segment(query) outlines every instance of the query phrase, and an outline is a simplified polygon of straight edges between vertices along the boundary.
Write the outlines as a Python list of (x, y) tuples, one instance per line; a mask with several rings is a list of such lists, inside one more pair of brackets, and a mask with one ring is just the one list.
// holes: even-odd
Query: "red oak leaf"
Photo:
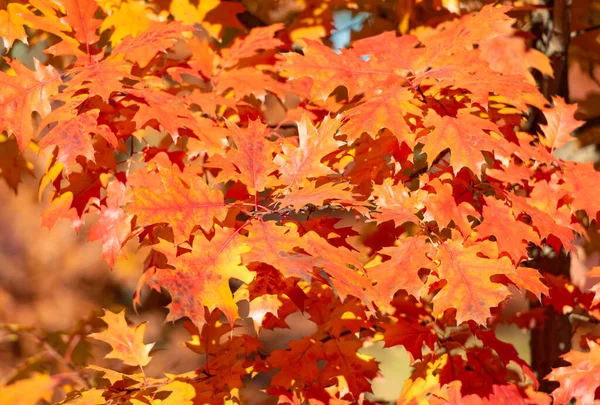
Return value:
[(245, 237), (240, 235), (237, 230), (217, 228), (211, 240), (201, 235), (195, 237), (190, 251), (178, 255), (176, 246), (162, 239), (158, 245), (154, 245), (153, 249), (165, 255), (169, 263), (174, 269), (161, 269), (156, 272), (155, 278), (156, 282), (170, 293), (172, 300), (168, 307), (170, 311), (166, 321), (174, 321), (183, 317), (188, 317), (197, 327), (201, 327), (205, 320), (204, 306), (211, 310), (218, 308), (224, 313), (231, 324), (238, 318), (238, 309), (229, 285), (229, 279), (235, 278), (248, 283), (253, 279), (253, 275), (241, 262), (242, 255), (250, 250)]
[(186, 172), (177, 172), (175, 166), (171, 169), (160, 169), (158, 173), (148, 174), (145, 179), (146, 186), (134, 187), (132, 202), (124, 208), (129, 214), (137, 216), (137, 224), (143, 226), (161, 223), (169, 223), (173, 229), (175, 244), (180, 243), (188, 239), (193, 229), (197, 226), (207, 231), (213, 227), (213, 218), (222, 219), (226, 214), (227, 210), (224, 202), (223, 195), (220, 191), (211, 189), (202, 178)]

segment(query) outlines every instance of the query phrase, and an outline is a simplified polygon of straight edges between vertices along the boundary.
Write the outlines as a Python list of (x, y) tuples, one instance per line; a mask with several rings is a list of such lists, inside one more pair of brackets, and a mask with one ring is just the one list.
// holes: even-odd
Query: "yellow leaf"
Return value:
[(107, 329), (99, 333), (90, 334), (89, 337), (103, 341), (111, 345), (113, 349), (105, 358), (114, 358), (122, 360), (125, 364), (133, 366), (146, 366), (151, 360), (149, 353), (154, 344), (144, 344), (143, 340), (146, 324), (143, 323), (134, 328), (128, 327), (125, 317), (125, 309), (118, 314), (106, 310), (104, 315), (101, 319), (108, 325)]
[(42, 399), (46, 401), (50, 401), (54, 389), (56, 385), (56, 381), (49, 375), (36, 373), (31, 378), (20, 380), (10, 385), (4, 387), (0, 387), (0, 404), (23, 405), (35, 405)]

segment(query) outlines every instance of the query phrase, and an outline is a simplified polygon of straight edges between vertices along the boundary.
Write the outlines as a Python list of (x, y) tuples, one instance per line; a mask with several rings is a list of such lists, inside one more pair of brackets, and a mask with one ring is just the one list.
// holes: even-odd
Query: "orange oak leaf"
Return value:
[(181, 98), (153, 88), (146, 88), (142, 89), (128, 89), (127, 92), (132, 95), (143, 99), (146, 103), (137, 103), (139, 108), (133, 119), (139, 128), (143, 127), (146, 123), (153, 120), (157, 120), (164, 129), (169, 133), (175, 142), (179, 136), (179, 129), (186, 127), (192, 129), (197, 127), (196, 122), (191, 112)]
[[(428, 194), (424, 199), (425, 206), (427, 207), (427, 214), (431, 215), (438, 223), (439, 227), (447, 227), (452, 221), (464, 237), (469, 235), (471, 227), (467, 218), (468, 215), (477, 216), (477, 213), (471, 205), (465, 202), (457, 204), (452, 192), (452, 185), (446, 183), (442, 183), (439, 179), (435, 179), (428, 184), (435, 190), (435, 194)], [(427, 215), (424, 219), (428, 219)]]
[(142, 226), (146, 226), (159, 223), (167, 223), (173, 228), (175, 244), (180, 243), (188, 239), (193, 229), (197, 226), (207, 231), (213, 227), (213, 218), (222, 219), (226, 215), (227, 211), (223, 195), (220, 191), (211, 189), (202, 178), (187, 172), (179, 172), (175, 166), (171, 169), (159, 169), (158, 173), (152, 173), (147, 176), (153, 186), (147, 187), (143, 186), (134, 188), (132, 202), (125, 207), (126, 212), (137, 217), (137, 223)]
[(347, 295), (351, 295), (362, 300), (365, 306), (370, 309), (375, 298), (373, 289), (357, 253), (351, 251), (342, 247), (336, 247), (331, 244), (324, 238), (320, 236), (314, 231), (310, 231), (302, 236), (299, 246), (312, 256), (313, 264), (315, 267), (320, 268), (329, 276), (329, 281), (343, 302)]
[(14, 75), (0, 71), (0, 84), (2, 88), (0, 95), (0, 131), (6, 131), (13, 134), (17, 140), (20, 150), (23, 150), (34, 136), (34, 128), (32, 117), (34, 111), (44, 116), (51, 112), (49, 97), (56, 92), (60, 83), (60, 75), (50, 66), (46, 67), (36, 61), (34, 72), (17, 60), (10, 62)]
[[(484, 197), (486, 204), (483, 208), (483, 220), (481, 224), (477, 226), (476, 230), (480, 238), (487, 238), (494, 236), (500, 252), (504, 252), (508, 253), (513, 263), (519, 263), (522, 259), (527, 257), (527, 242), (532, 242), (539, 245), (541, 242), (539, 235), (535, 232), (531, 226), (521, 221), (516, 220), (510, 207), (506, 205), (503, 201), (490, 197)], [(498, 224), (510, 224), (510, 226), (501, 226)]]
[(423, 113), (416, 100), (412, 91), (406, 88), (401, 88), (393, 91), (386, 91), (379, 95), (369, 97), (363, 102), (343, 114), (343, 117), (346, 122), (342, 128), (342, 132), (347, 134), (350, 143), (357, 139), (365, 131), (374, 137), (382, 128), (388, 128), (397, 137), (399, 141), (404, 141), (411, 147), (415, 147), (415, 138), (416, 136), (410, 127), (405, 116), (422, 117)]
[(325, 353), (326, 365), (321, 371), (321, 378), (325, 381), (330, 381), (336, 377), (344, 377), (348, 385), (348, 389), (355, 397), (372, 390), (370, 381), (378, 375), (379, 368), (377, 362), (371, 357), (358, 355), (358, 351), (363, 345), (363, 341), (356, 339), (332, 339), (324, 343), (323, 348)]
[(584, 210), (590, 218), (595, 218), (600, 208), (595, 188), (589, 186), (593, 184), (600, 184), (600, 172), (596, 171), (593, 163), (583, 163), (565, 162), (565, 166), (563, 175), (564, 181), (561, 188), (568, 192), (569, 197), (572, 198), (571, 207), (576, 210)]
[(338, 118), (327, 118), (322, 121), (321, 126), (317, 129), (310, 120), (309, 116), (305, 113), (298, 125), (299, 139), (297, 147), (286, 142), (282, 144), (282, 154), (277, 155), (275, 162), (279, 167), (281, 174), (280, 181), (286, 185), (298, 187), (305, 187), (309, 182), (308, 178), (314, 178), (328, 175), (335, 172), (321, 161), (325, 156), (337, 150), (341, 143), (335, 140), (334, 136), (341, 123)]
[(311, 94), (313, 99), (317, 101), (324, 101), (340, 84), (347, 87), (350, 98), (363, 92), (373, 81), (377, 81), (382, 76), (387, 78), (392, 74), (389, 69), (375, 69), (368, 62), (363, 60), (354, 50), (342, 50), (340, 54), (336, 54), (332, 49), (316, 41), (303, 39), (307, 46), (303, 49), (303, 55), (292, 52), (284, 54), (285, 60), (283, 67), (286, 76), (292, 79), (298, 79), (309, 76), (312, 80)]
[(154, 344), (144, 344), (143, 340), (146, 327), (145, 323), (139, 324), (135, 329), (128, 326), (125, 316), (125, 309), (119, 313), (114, 313), (107, 310), (101, 319), (108, 325), (108, 328), (102, 332), (90, 334), (89, 337), (103, 341), (109, 344), (113, 349), (110, 353), (106, 355), (106, 358), (113, 358), (121, 360), (127, 365), (144, 367), (150, 362), (151, 358), (149, 354)]
[(433, 252), (432, 246), (426, 237), (421, 235), (414, 236), (396, 241), (395, 246), (386, 247), (376, 253), (389, 256), (390, 259), (372, 267), (366, 266), (367, 271), (370, 279), (377, 282), (373, 288), (377, 298), (376, 304), (381, 307), (387, 306), (392, 299), (395, 293), (399, 290), (404, 290), (418, 299), (425, 284), (419, 275), (419, 269), (433, 269), (434, 265), (427, 255), (429, 252)]
[(511, 75), (519, 75), (525, 77), (529, 83), (535, 84), (535, 79), (529, 70), (533, 68), (545, 75), (553, 77), (553, 71), (548, 57), (543, 53), (536, 49), (528, 49), (525, 38), (513, 34), (509, 32), (503, 35), (499, 35), (483, 41), (478, 45), (481, 52), (480, 57), (489, 63), (491, 69), (504, 74)]
[(284, 28), (283, 23), (279, 23), (264, 27), (253, 28), (245, 38), (237, 38), (232, 45), (232, 46), (223, 50), (223, 55), (222, 66), (225, 68), (230, 68), (234, 66), (244, 59), (254, 56), (258, 51), (263, 50), (273, 49), (283, 45), (282, 41), (274, 37), (276, 33)]
[(12, 3), (8, 3), (5, 10), (0, 10), (0, 40), (2, 42), (5, 49), (10, 49), (15, 41), (18, 40), (27, 43), (27, 34), (25, 30), (25, 26), (31, 26), (31, 23), (27, 21), (27, 17), (34, 14), (27, 8), (26, 4)]
[(277, 225), (272, 221), (258, 221), (253, 223), (250, 234), (248, 238), (248, 245), (253, 247), (243, 255), (244, 263), (260, 262), (268, 264), (276, 268), (286, 277), (297, 277), (302, 279), (309, 280), (312, 276), (314, 264), (310, 256), (294, 252), (294, 248), (301, 243), (297, 230), (292, 227)]
[(116, 180), (110, 183), (107, 188), (106, 206), (101, 208), (99, 220), (88, 230), (88, 241), (100, 241), (102, 244), (102, 258), (112, 267), (115, 263), (117, 258), (120, 254), (123, 243), (126, 241), (131, 229), (130, 216), (123, 211), (122, 207), (125, 203), (126, 189), (126, 185)]
[[(96, 32), (103, 20), (93, 18), (98, 6), (96, 0), (55, 0), (64, 7), (66, 13), (64, 20), (67, 26), (71, 27), (75, 38), (79, 42), (88, 46), (98, 41), (99, 37)], [(89, 48), (87, 53), (89, 54)]]
[(176, 246), (162, 239), (158, 245), (154, 245), (153, 249), (165, 255), (169, 263), (174, 269), (159, 269), (154, 278), (159, 285), (163, 287), (170, 293), (172, 300), (168, 307), (170, 311), (166, 321), (173, 321), (186, 316), (199, 328), (205, 321), (205, 306), (210, 310), (217, 308), (224, 312), (231, 325), (238, 317), (238, 309), (229, 285), (229, 280), (233, 277), (248, 284), (255, 276), (241, 262), (242, 255), (250, 250), (246, 237), (239, 234), (239, 230), (227, 229), (216, 227), (214, 236), (209, 240), (202, 235), (197, 235), (194, 240), (190, 251), (178, 255)]
[[(490, 308), (495, 307), (509, 297), (510, 292), (506, 286), (490, 281), (491, 277), (497, 275), (506, 275), (515, 271), (515, 267), (507, 257), (495, 259), (480, 256), (481, 247), (478, 243), (467, 247), (459, 241), (453, 240), (438, 247), (435, 259), (440, 263), (438, 268), (434, 270), (438, 275), (439, 279), (447, 281), (444, 287), (437, 293), (433, 299), (434, 308), (433, 312), (436, 316), (448, 309), (456, 308), (456, 319), (459, 324), (468, 320), (473, 320), (479, 324), (485, 325), (487, 318), (491, 316)], [(480, 242), (485, 249), (485, 244), (490, 242)], [(456, 307), (457, 302), (462, 304)]]
[(595, 341), (587, 340), (590, 350), (588, 353), (572, 350), (561, 357), (572, 365), (555, 368), (548, 374), (547, 379), (559, 382), (560, 386), (551, 393), (556, 405), (561, 405), (568, 404), (574, 397), (577, 404), (593, 404), (595, 401), (595, 392), (600, 384), (600, 347)]
[(136, 63), (142, 67), (146, 66), (154, 57), (158, 53), (164, 52), (175, 44), (179, 40), (183, 40), (183, 33), (192, 30), (177, 22), (166, 23), (160, 22), (152, 22), (148, 29), (136, 37), (128, 36), (114, 48), (113, 54), (122, 56), (129, 61)]
[(99, 95), (103, 100), (108, 100), (113, 92), (120, 92), (125, 90), (122, 80), (130, 77), (131, 67), (131, 63), (123, 60), (122, 58), (111, 57), (98, 61), (85, 61), (72, 70), (76, 73), (68, 82), (69, 88), (73, 93), (79, 90), (87, 90), (90, 96)]
[(510, 6), (505, 6), (495, 7), (491, 5), (486, 5), (477, 13), (471, 13), (450, 22), (440, 30), (433, 31), (431, 35), (425, 37), (420, 36), (421, 41), (429, 48), (431, 62), (442, 61), (448, 56), (459, 54), (466, 50), (472, 50), (474, 44), (478, 44), (504, 33), (509, 32), (514, 20), (505, 14), (510, 10)]
[(267, 72), (263, 72), (255, 67), (242, 67), (244, 68), (235, 69), (223, 72), (219, 75), (214, 89), (218, 94), (222, 94), (229, 90), (233, 91), (235, 99), (239, 101), (251, 95), (261, 99), (265, 97), (268, 91), (283, 97), (288, 89), (286, 84), (280, 82)]
[(354, 201), (353, 194), (348, 183), (327, 183), (318, 187), (315, 182), (311, 182), (305, 187), (301, 189), (293, 190), (281, 197), (276, 197), (276, 200), (279, 204), (279, 208), (293, 207), (297, 210), (306, 205), (311, 204), (317, 206), (323, 206), (326, 202), (333, 205), (342, 204), (346, 202), (353, 205), (360, 202)]
[[(262, 262), (277, 268), (286, 277), (293, 276), (308, 279), (319, 272), (314, 272), (315, 268), (322, 269), (328, 276), (330, 282), (342, 300), (349, 294), (362, 299), (367, 306), (371, 307), (374, 298), (370, 282), (356, 253), (342, 247), (335, 247), (314, 231), (310, 231), (300, 237), (295, 230), (282, 226), (278, 226), (270, 222), (260, 222), (253, 226), (248, 242), (252, 249), (244, 255), (245, 262)], [(295, 252), (294, 247), (299, 247), (311, 256)]]
[(564, 145), (574, 139), (571, 135), (575, 129), (581, 126), (583, 122), (575, 119), (574, 115), (577, 109), (577, 105), (568, 105), (562, 97), (553, 97), (553, 108), (544, 110), (544, 115), (547, 121), (547, 125), (540, 125), (544, 136), (539, 139), (541, 143), (552, 151)]
[(237, 147), (231, 150), (227, 153), (228, 161), (234, 164), (238, 169), (240, 173), (230, 172), (226, 178), (230, 180), (238, 180), (244, 183), (248, 188), (251, 193), (261, 192), (266, 188), (278, 183), (274, 177), (269, 177), (269, 175), (276, 171), (278, 167), (273, 161), (274, 156), (277, 151), (277, 144), (266, 139), (265, 137), (268, 133), (267, 126), (258, 121), (250, 121), (248, 128), (240, 128), (234, 123), (227, 121), (227, 126)]
[(435, 111), (430, 110), (425, 118), (424, 123), (425, 127), (434, 127), (427, 135), (418, 140), (423, 144), (423, 152), (427, 153), (428, 159), (431, 163), (444, 149), (450, 149), (451, 155), (450, 161), (456, 171), (463, 167), (469, 168), (477, 174), (481, 174), (481, 166), (484, 161), (481, 151), (503, 151), (502, 143), (484, 131), (500, 132), (497, 126), (491, 121), (472, 115), (468, 109), (460, 109), (455, 117), (447, 116), (441, 117)]
[(374, 202), (378, 211), (370, 214), (379, 224), (389, 220), (393, 220), (397, 226), (410, 221), (414, 222), (419, 219), (415, 214), (418, 210), (419, 203), (415, 195), (411, 196), (403, 184), (393, 185), (393, 179), (386, 178), (381, 185), (375, 184), (370, 198), (375, 197)]
[(97, 110), (93, 110), (78, 114), (77, 110), (78, 106), (69, 106), (68, 105), (54, 111), (45, 118), (41, 123), (41, 128), (56, 121), (56, 125), (49, 130), (40, 141), (40, 147), (43, 149), (53, 146), (58, 147), (57, 161), (63, 164), (66, 172), (68, 173), (76, 163), (77, 156), (83, 156), (90, 161), (94, 161), (94, 150), (92, 138), (92, 133), (99, 134), (115, 149), (118, 144), (118, 140), (110, 128), (105, 125), (99, 125), (98, 120), (99, 114)]
[(512, 196), (511, 199), (513, 213), (517, 216), (524, 212), (531, 218), (533, 227), (536, 229), (542, 238), (546, 238), (550, 235), (554, 235), (562, 244), (566, 249), (571, 250), (575, 249), (572, 243), (575, 236), (574, 230), (563, 215), (557, 215), (561, 213), (555, 213), (556, 215), (552, 216), (545, 212), (529, 204), (528, 199), (517, 196)]

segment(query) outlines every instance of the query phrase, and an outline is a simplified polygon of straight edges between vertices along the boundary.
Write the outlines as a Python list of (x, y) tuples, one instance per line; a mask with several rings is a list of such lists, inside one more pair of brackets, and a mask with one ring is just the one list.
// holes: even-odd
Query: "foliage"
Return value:
[[(133, 302), (141, 304), (146, 285), (171, 297), (167, 322), (186, 318), (189, 350), (204, 355), (204, 365), (187, 373), (151, 378), (143, 369), (151, 361), (153, 344), (144, 343), (145, 324), (129, 328), (123, 313), (105, 312), (106, 329), (87, 336), (111, 344), (110, 356), (133, 368), (113, 369), (93, 365), (66, 375), (33, 373), (0, 389), (0, 403), (34, 404), (62, 387), (68, 404), (163, 404), (240, 403), (243, 389), (253, 380), (268, 381), (263, 389), (275, 403), (368, 403), (372, 380), (380, 376), (377, 362), (359, 349), (382, 340), (386, 347), (401, 345), (411, 354), (413, 371), (397, 403), (550, 403), (550, 396), (538, 391), (538, 379), (514, 347), (497, 339), (494, 329), (505, 322), (535, 327), (535, 312), (507, 319), (502, 310), (509, 299), (522, 294), (533, 302), (599, 317), (595, 292), (564, 294), (575, 287), (545, 276), (529, 259), (535, 250), (572, 251), (574, 238), (597, 224), (598, 205), (593, 184), (600, 184), (600, 175), (591, 165), (564, 161), (551, 153), (570, 140), (571, 134), (581, 123), (574, 118), (575, 107), (556, 96), (549, 103), (538, 90), (530, 69), (549, 76), (553, 73), (545, 54), (527, 47), (506, 6), (485, 6), (479, 12), (422, 27), (405, 36), (390, 32), (367, 35), (337, 53), (320, 40), (332, 27), (324, 23), (306, 40), (305, 12), (288, 28), (279, 23), (245, 30), (239, 3), (174, 0), (170, 2), (67, 0), (32, 0), (27, 3), (11, 3), (0, 15), (5, 50), (0, 77), (0, 130), (21, 150), (38, 147), (52, 153), (39, 190), (52, 189), (51, 204), (41, 216), (46, 227), (66, 218), (78, 229), (93, 212), (98, 218), (88, 232), (89, 240), (102, 243), (104, 261), (113, 266), (131, 244), (150, 251)], [(552, 395), (556, 403), (566, 403), (573, 397), (584, 405), (593, 401), (599, 375), (597, 343), (589, 341), (590, 353), (573, 352), (564, 357), (572, 365), (555, 369), (549, 378), (561, 384)], [(260, 332), (289, 327), (289, 315), (300, 312), (316, 325), (310, 334), (289, 342), (285, 349), (265, 349)], [(28, 66), (11, 56), (16, 44), (43, 42), (46, 56)], [(285, 108), (286, 117), (269, 121), (266, 104), (275, 99)], [(536, 107), (546, 122), (530, 128), (526, 119)], [(398, 29), (405, 34), (413, 15), (407, 12)], [(255, 333), (239, 327), (250, 321)], [(519, 57), (497, 59), (501, 52)]]

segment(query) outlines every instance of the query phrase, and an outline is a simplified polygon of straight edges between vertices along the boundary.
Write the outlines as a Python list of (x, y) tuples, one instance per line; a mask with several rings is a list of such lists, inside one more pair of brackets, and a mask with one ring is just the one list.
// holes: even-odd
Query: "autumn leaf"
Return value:
[(115, 55), (122, 55), (128, 60), (137, 64), (142, 67), (146, 66), (154, 57), (158, 53), (164, 52), (175, 44), (179, 40), (183, 40), (183, 33), (189, 28), (177, 23), (165, 23), (152, 21), (148, 29), (136, 36), (127, 36), (117, 45), (113, 51)]
[(241, 129), (233, 123), (227, 121), (227, 126), (237, 147), (228, 151), (231, 160), (240, 172), (229, 172), (225, 173), (224, 178), (230, 180), (238, 180), (245, 183), (251, 193), (261, 192), (266, 188), (277, 184), (276, 178), (268, 176), (276, 171), (278, 167), (273, 161), (273, 157), (277, 151), (277, 144), (266, 139), (267, 131), (267, 127), (259, 121), (250, 121), (248, 128)]
[(186, 172), (178, 172), (174, 169), (160, 169), (158, 173), (149, 174), (155, 187), (136, 187), (133, 191), (133, 201), (125, 206), (126, 213), (137, 216), (137, 223), (142, 226), (146, 226), (161, 223), (166, 223), (172, 226), (176, 244), (188, 239), (193, 229), (197, 226), (207, 231), (213, 227), (213, 218), (222, 219), (227, 211), (221, 191), (211, 189), (202, 178)]
[(223, 60), (221, 64), (225, 68), (230, 68), (237, 64), (242, 60), (254, 56), (258, 51), (263, 50), (273, 49), (283, 45), (282, 41), (274, 37), (277, 32), (283, 29), (283, 23), (270, 25), (266, 27), (259, 27), (254, 29), (244, 38), (237, 38), (231, 46), (223, 51)]
[(594, 187), (590, 187), (590, 184), (599, 184), (596, 182), (600, 181), (600, 172), (596, 171), (592, 163), (580, 164), (576, 164), (569, 162), (565, 164), (565, 171), (563, 175), (565, 180), (561, 188), (566, 191), (572, 199), (571, 206), (576, 210), (584, 210), (590, 218), (595, 218), (600, 209)]
[(100, 29), (103, 31), (114, 27), (110, 40), (113, 45), (119, 44), (122, 40), (128, 36), (135, 37), (147, 31), (152, 24), (152, 20), (156, 20), (156, 16), (149, 4), (145, 2), (136, 0), (127, 0), (121, 2), (113, 9), (108, 12), (109, 15), (101, 22)]
[(73, 405), (104, 405), (106, 401), (103, 396), (104, 391), (101, 389), (90, 389), (90, 390), (82, 392), (80, 396), (71, 401), (66, 402), (66, 404)]
[(385, 179), (382, 185), (374, 185), (371, 197), (375, 197), (374, 202), (379, 212), (374, 212), (370, 215), (379, 223), (381, 223), (389, 220), (393, 220), (397, 226), (409, 221), (414, 222), (419, 218), (415, 215), (418, 207), (418, 201), (415, 196), (411, 196), (406, 188), (402, 184), (394, 185), (392, 179)]
[(375, 136), (378, 132), (384, 128), (388, 128), (399, 140), (407, 143), (410, 147), (414, 147), (416, 136), (410, 126), (406, 117), (422, 117), (422, 111), (418, 106), (418, 102), (414, 99), (414, 94), (408, 88), (401, 88), (395, 91), (387, 92), (371, 97), (342, 115), (346, 122), (342, 128), (342, 132), (347, 134), (349, 143), (355, 140), (364, 132), (368, 132), (371, 136)]
[(177, 255), (177, 247), (164, 240), (152, 248), (166, 256), (168, 261), (175, 269), (162, 269), (157, 272), (155, 278), (159, 285), (165, 288), (171, 294), (172, 302), (168, 305), (169, 313), (167, 320), (175, 320), (186, 316), (199, 327), (204, 323), (204, 306), (212, 310), (218, 307), (224, 313), (231, 324), (238, 318), (238, 309), (229, 285), (229, 279), (235, 278), (247, 283), (253, 279), (253, 274), (241, 262), (242, 255), (250, 250), (245, 237), (239, 234), (239, 230), (224, 229), (216, 227), (214, 236), (209, 240), (202, 235), (195, 236), (190, 252)]
[(190, 384), (185, 382), (178, 381), (174, 381), (161, 387), (156, 392), (170, 392), (169, 396), (165, 399), (160, 402), (161, 405), (192, 405), (193, 401), (191, 401), (196, 395), (194, 387)]
[(297, 277), (308, 280), (312, 277), (313, 267), (314, 264), (309, 256), (294, 252), (296, 246), (301, 243), (299, 240), (300, 236), (295, 228), (275, 224), (273, 221), (261, 221), (253, 223), (251, 232), (248, 238), (248, 245), (253, 247), (248, 252), (244, 253), (243, 258), (244, 262), (248, 264), (254, 262), (262, 262), (270, 265), (278, 269), (285, 277)]
[[(516, 220), (510, 208), (500, 200), (489, 197), (484, 197), (486, 204), (483, 208), (483, 221), (476, 229), (478, 236), (482, 238), (487, 238), (494, 236), (500, 252), (504, 252), (508, 253), (513, 263), (518, 263), (522, 259), (527, 257), (526, 242), (532, 242), (536, 244), (541, 244), (539, 235), (534, 231), (532, 227), (520, 221)], [(503, 223), (511, 223), (511, 227), (497, 226)]]
[(297, 210), (308, 204), (318, 206), (322, 206), (327, 202), (331, 205), (347, 204), (352, 205), (358, 205), (358, 201), (354, 201), (354, 194), (349, 188), (349, 184), (345, 183), (330, 183), (317, 187), (315, 183), (311, 182), (305, 187), (301, 189), (291, 191), (287, 194), (280, 197), (276, 197), (279, 204), (279, 208), (293, 207)]
[(31, 23), (26, 20), (27, 16), (33, 14), (27, 7), (25, 4), (11, 3), (7, 5), (6, 10), (0, 10), (0, 38), (2, 41), (5, 49), (10, 49), (15, 41), (16, 39), (27, 44), (27, 34), (25, 30), (25, 26), (31, 26)]
[(34, 111), (44, 116), (50, 112), (50, 102), (49, 97), (57, 91), (60, 75), (50, 66), (46, 67), (37, 62), (35, 71), (30, 70), (20, 62), (15, 60), (10, 64), (14, 74), (0, 72), (0, 84), (4, 87), (0, 95), (0, 130), (10, 132), (16, 137), (20, 150), (24, 149), (31, 139), (35, 138), (35, 132), (32, 117)]
[(468, 218), (469, 215), (473, 216), (477, 215), (475, 209), (466, 202), (457, 203), (452, 193), (452, 186), (448, 183), (442, 183), (439, 179), (435, 179), (428, 184), (435, 190), (435, 194), (431, 193), (424, 198), (427, 209), (427, 213), (431, 215), (438, 223), (439, 227), (447, 227), (452, 221), (464, 237), (469, 235), (471, 228)]
[(50, 401), (58, 382), (55, 378), (47, 374), (35, 373), (29, 378), (19, 380), (8, 386), (0, 386), (0, 402), (6, 404), (33, 405), (39, 404), (39, 400)]
[(552, 151), (564, 145), (573, 139), (572, 134), (574, 130), (581, 126), (583, 122), (575, 119), (574, 115), (577, 109), (577, 105), (569, 105), (560, 97), (553, 97), (553, 108), (544, 111), (544, 115), (548, 123), (540, 126), (545, 137), (540, 138), (541, 143)]
[(403, 345), (410, 354), (415, 358), (420, 358), (422, 355), (422, 350), (426, 347), (433, 348), (434, 343), (438, 341), (438, 337), (433, 329), (415, 322), (410, 322), (402, 318), (398, 318), (397, 322), (386, 326), (384, 334), (385, 343), (385, 347), (391, 347), (397, 345)]
[(99, 240), (102, 244), (102, 258), (113, 268), (117, 258), (121, 255), (122, 244), (123, 245), (130, 233), (130, 227), (128, 221), (128, 216), (122, 208), (125, 201), (126, 186), (120, 182), (115, 180), (110, 183), (107, 188), (106, 206), (102, 207), (100, 211), (100, 219), (88, 230), (88, 241), (94, 241)]
[(113, 358), (121, 360), (127, 365), (144, 367), (150, 362), (151, 358), (149, 354), (154, 344), (144, 344), (143, 340), (146, 327), (145, 323), (140, 324), (134, 328), (129, 327), (125, 318), (125, 309), (119, 313), (114, 313), (107, 310), (101, 319), (108, 325), (107, 329), (101, 332), (91, 334), (88, 336), (108, 343), (112, 347), (112, 351), (105, 358)]
[(509, 297), (510, 293), (506, 286), (491, 281), (491, 276), (509, 274), (514, 272), (514, 267), (509, 259), (505, 257), (497, 258), (486, 258), (479, 255), (481, 248), (477, 245), (465, 246), (459, 241), (452, 241), (438, 246), (436, 255), (434, 259), (440, 263), (438, 268), (433, 270), (438, 274), (438, 279), (447, 281), (444, 287), (433, 298), (434, 309), (433, 313), (437, 315), (448, 309), (454, 308), (456, 302), (462, 303), (457, 309), (456, 319), (459, 324), (467, 320), (472, 320), (485, 326), (487, 318), (491, 316), (490, 308), (495, 307)]
[(486, 131), (501, 132), (495, 124), (472, 114), (466, 109), (458, 110), (457, 117), (446, 116), (442, 117), (434, 111), (430, 110), (424, 120), (424, 125), (432, 128), (431, 132), (418, 141), (424, 144), (423, 149), (431, 163), (443, 150), (450, 149), (451, 156), (450, 161), (456, 171), (463, 167), (468, 167), (477, 174), (481, 174), (481, 166), (484, 162), (482, 151), (499, 152), (503, 151), (502, 143)]
[(281, 174), (280, 181), (284, 184), (289, 186), (302, 187), (307, 186), (309, 178), (314, 178), (334, 173), (332, 169), (325, 164), (320, 162), (324, 157), (337, 149), (340, 143), (333, 138), (340, 125), (340, 121), (337, 118), (333, 119), (325, 119), (318, 129), (314, 126), (307, 114), (304, 114), (298, 125), (299, 139), (297, 147), (286, 142), (282, 144), (282, 154), (277, 155), (275, 162), (279, 167)]
[(373, 288), (376, 294), (378, 306), (387, 306), (392, 299), (395, 293), (399, 290), (404, 290), (419, 299), (424, 283), (419, 275), (419, 269), (431, 269), (434, 267), (427, 255), (431, 250), (431, 245), (424, 236), (417, 235), (415, 236), (397, 240), (394, 246), (386, 247), (377, 252), (380, 255), (390, 256), (390, 259), (374, 266), (367, 265), (366, 268), (370, 279), (375, 280), (377, 283)]
[(600, 361), (600, 348), (596, 342), (588, 340), (587, 343), (590, 349), (589, 353), (573, 350), (560, 357), (572, 364), (568, 366), (555, 368), (547, 376), (548, 380), (560, 382), (560, 386), (551, 393), (556, 405), (569, 403), (574, 397), (577, 404), (593, 404), (595, 397), (594, 393), (599, 385)]
[(78, 156), (83, 156), (90, 161), (94, 161), (94, 150), (92, 138), (92, 133), (100, 135), (113, 147), (118, 146), (118, 140), (110, 128), (105, 125), (98, 125), (99, 112), (93, 110), (78, 114), (78, 106), (68, 106), (56, 110), (49, 114), (41, 123), (41, 128), (53, 122), (57, 122), (43, 137), (40, 141), (40, 147), (44, 149), (51, 146), (58, 146), (57, 161), (63, 164), (66, 171), (68, 172), (72, 170)]

